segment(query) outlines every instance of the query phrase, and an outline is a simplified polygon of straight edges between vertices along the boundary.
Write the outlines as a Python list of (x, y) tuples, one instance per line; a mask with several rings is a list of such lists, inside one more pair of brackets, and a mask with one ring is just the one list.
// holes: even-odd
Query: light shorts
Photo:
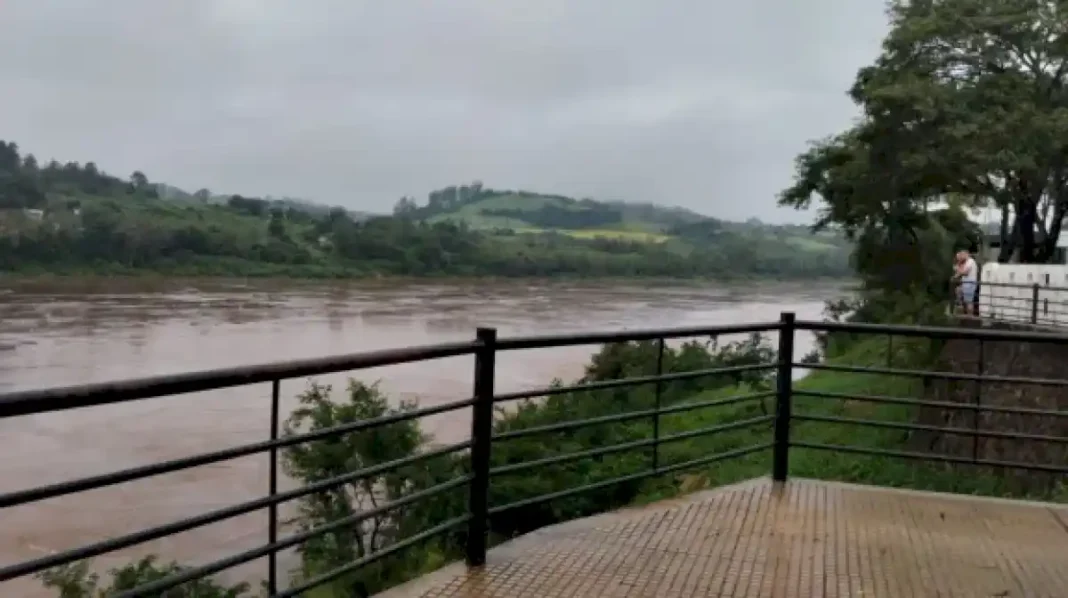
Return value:
[(963, 281), (960, 286), (960, 291), (962, 300), (966, 305), (970, 305), (974, 302), (976, 290), (976, 281)]

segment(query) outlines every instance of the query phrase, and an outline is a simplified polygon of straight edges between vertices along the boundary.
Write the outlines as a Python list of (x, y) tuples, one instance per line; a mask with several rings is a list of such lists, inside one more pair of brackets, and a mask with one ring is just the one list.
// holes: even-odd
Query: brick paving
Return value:
[(1068, 506), (906, 491), (795, 479), (782, 486), (763, 479), (541, 529), (491, 550), (486, 567), (469, 571), (459, 563), (384, 593), (381, 598), (565, 598), (638, 597), (673, 598), (697, 596), (742, 597), (1068, 597)]

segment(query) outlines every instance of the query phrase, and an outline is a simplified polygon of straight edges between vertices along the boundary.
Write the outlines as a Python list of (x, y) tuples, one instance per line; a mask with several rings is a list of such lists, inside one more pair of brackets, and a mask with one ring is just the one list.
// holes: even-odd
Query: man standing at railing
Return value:
[(961, 250), (956, 253), (954, 280), (957, 285), (959, 302), (963, 307), (964, 313), (978, 316), (976, 297), (976, 292), (978, 280), (978, 265), (967, 250)]

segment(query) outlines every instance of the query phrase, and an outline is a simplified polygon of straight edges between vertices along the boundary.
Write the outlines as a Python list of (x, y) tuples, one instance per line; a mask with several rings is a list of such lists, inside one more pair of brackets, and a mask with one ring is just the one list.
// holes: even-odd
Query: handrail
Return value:
[(763, 322), (749, 324), (704, 326), (677, 328), (627, 330), (616, 332), (601, 332), (523, 336), (501, 339), (497, 341), (497, 350), (516, 350), (625, 342), (649, 340), (662, 340), (689, 337), (714, 336), (744, 333), (755, 333), (775, 331), (782, 325), (778, 322)]
[(459, 342), (420, 346), (249, 366), (244, 366), (93, 384), (11, 392), (0, 395), (0, 418), (85, 407), (219, 389), (285, 379), (309, 377), (316, 375), (472, 354), (478, 346), (476, 342)]
[(1008, 330), (988, 330), (960, 327), (946, 327), (848, 322), (823, 322), (808, 320), (797, 320), (796, 325), (798, 330), (817, 332), (833, 332), (865, 334), (891, 335), (905, 337), (930, 338), (943, 340), (958, 339), (966, 339), (992, 341), (1006, 341), (1063, 344), (1068, 343), (1068, 333), (1037, 332)]
[[(252, 384), (270, 382), (272, 423), (268, 440), (93, 476), (0, 494), (0, 510), (12, 507), (260, 453), (270, 455), (269, 486), (265, 496), (191, 517), (19, 563), (0, 563), (1, 582), (265, 509), (270, 517), (267, 541), (261, 546), (170, 575), (119, 594), (123, 598), (155, 596), (179, 585), (266, 556), (268, 594), (274, 597), (295, 596), (420, 542), (461, 530), (468, 566), (479, 566), (485, 562), (493, 519), (533, 505), (770, 451), (772, 479), (785, 482), (789, 475), (791, 450), (813, 450), (1068, 474), (1068, 465), (1012, 462), (985, 458), (978, 450), (980, 438), (1068, 445), (1068, 436), (983, 429), (978, 414), (995, 413), (1008, 417), (1041, 417), (1053, 422), (1068, 418), (1068, 411), (984, 404), (978, 392), (983, 383), (1068, 387), (1068, 380), (974, 373), (926, 371), (893, 366), (891, 349), (886, 367), (795, 361), (796, 332), (977, 341), (980, 365), (984, 343), (1008, 341), (1068, 345), (1068, 334), (1027, 331), (810, 321), (784, 313), (778, 322), (497, 338), (496, 329), (480, 328), (474, 340), (81, 386), (0, 394), (0, 419)], [(473, 397), (298, 434), (279, 435), (279, 380), (473, 354), (475, 360)], [(431, 449), (400, 459), (376, 464), (280, 493), (277, 469), (281, 449), (367, 431), (383, 426), (463, 409), (471, 414), (471, 440)], [(460, 487), (468, 488), (466, 513), (286, 589), (278, 588), (277, 553), (319, 536)], [(655, 340), (655, 374), (501, 393), (495, 391), (496, 355), (503, 351)], [(279, 539), (278, 505), (433, 458), (465, 454), (461, 475), (352, 516)], [(493, 411), (505, 402), (629, 387), (649, 387), (653, 403), (631, 411), (495, 431)], [(649, 468), (501, 504), (490, 504), (489, 488), (495, 478), (634, 452), (650, 453)], [(964, 402), (814, 390), (793, 384), (796, 368), (860, 376), (873, 375), (957, 381), (976, 385), (974, 402)], [(777, 332), (778, 350), (775, 360), (681, 372), (664, 370), (665, 343), (668, 339)], [(972, 437), (976, 446), (971, 457), (816, 442), (797, 436), (797, 426), (812, 423)], [(494, 447), (518, 439), (633, 421), (649, 421), (650, 436), (624, 438), (619, 442), (515, 462), (493, 462)], [(923, 424), (805, 411), (811, 401), (850, 401), (973, 414), (973, 426)], [(774, 371), (775, 385), (744, 388), (735, 395), (668, 401), (664, 396), (666, 383), (736, 377)], [(683, 462), (664, 462), (661, 447), (673, 442), (736, 431), (762, 439)], [(762, 413), (738, 408), (743, 415), (714, 425), (663, 434), (661, 420), (668, 415), (760, 402)], [(762, 400), (775, 397), (775, 412), (769, 414)]]

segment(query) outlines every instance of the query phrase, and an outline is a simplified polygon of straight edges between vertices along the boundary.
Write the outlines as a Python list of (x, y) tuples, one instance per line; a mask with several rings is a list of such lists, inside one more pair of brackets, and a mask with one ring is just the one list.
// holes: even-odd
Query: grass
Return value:
[(647, 243), (661, 243), (673, 238), (668, 235), (638, 230), (593, 229), (579, 229), (575, 230), (563, 229), (555, 229), (549, 230), (526, 226), (512, 229), (519, 234), (543, 234), (551, 232), (581, 239), (593, 239), (597, 238), (608, 239), (615, 239)]
[(514, 230), (525, 227), (530, 227), (529, 223), (519, 219), (486, 215), (479, 212), (466, 213), (462, 211), (434, 216), (427, 220), (432, 223), (449, 222), (456, 224), (463, 223), (474, 230), (510, 229)]
[(529, 222), (521, 219), (486, 214), (486, 210), (513, 210), (523, 212), (532, 212), (540, 209), (547, 205), (552, 204), (564, 209), (581, 210), (577, 204), (572, 204), (553, 198), (538, 196), (520, 196), (515, 194), (495, 196), (480, 200), (475, 203), (464, 205), (450, 212), (434, 216), (428, 219), (431, 222), (442, 222), (446, 221), (463, 222), (475, 229), (512, 229), (518, 231), (531, 226)]
[(568, 210), (579, 211), (587, 209), (578, 203), (565, 201), (559, 198), (543, 196), (508, 194), (489, 197), (470, 204), (464, 205), (448, 213), (434, 216), (428, 219), (431, 222), (463, 222), (472, 228), (485, 230), (500, 229), (510, 229), (519, 234), (539, 234), (552, 232), (582, 239), (603, 238), (655, 243), (664, 242), (671, 237), (657, 232), (661, 227), (653, 223), (641, 221), (625, 221), (611, 228), (567, 229), (546, 229), (537, 227), (519, 217), (508, 217), (489, 215), (486, 211), (499, 210), (513, 210), (519, 212), (533, 212), (549, 205)]
[(463, 222), (473, 229), (486, 230), (511, 230), (518, 234), (538, 234), (555, 233), (581, 239), (592, 239), (596, 238), (615, 239), (648, 243), (661, 243), (673, 238), (669, 235), (654, 232), (640, 226), (623, 226), (617, 228), (561, 229), (548, 229), (536, 227), (520, 219), (486, 215), (478, 211), (473, 210), (465, 212), (468, 208), (476, 208), (482, 204), (476, 204), (472, 206), (466, 206), (457, 212), (435, 216), (429, 219), (430, 222)]
[[(794, 447), (790, 453), (790, 476), (923, 490), (1068, 502), (1068, 487), (1043, 495), (1021, 495), (1015, 492), (1003, 478), (986, 469), (888, 457), (837, 453)], [(651, 483), (639, 502), (650, 502), (682, 492), (732, 483), (771, 474), (770, 450), (743, 458), (723, 461), (675, 479)], [(795, 383), (795, 389), (852, 395), (876, 395), (911, 398), (922, 398), (922, 383), (917, 379), (882, 375), (817, 371)], [(819, 422), (794, 422), (791, 432), (792, 440), (900, 451), (907, 450), (908, 431)], [(676, 463), (771, 441), (771, 425), (762, 425), (743, 430), (712, 434), (662, 447), (661, 463)], [(915, 421), (914, 407), (822, 398), (795, 396), (793, 408), (794, 415), (836, 416), (904, 423)], [(774, 412), (774, 398), (767, 398), (762, 409), (759, 400), (664, 417), (661, 422), (661, 433), (665, 435), (700, 429)], [(833, 363), (874, 366), (886, 364), (885, 341), (861, 342)], [(752, 388), (732, 387), (704, 394), (693, 400), (709, 400), (750, 392)], [(905, 355), (895, 350), (895, 363), (897, 358)]]
[(659, 233), (637, 230), (586, 229), (579, 230), (559, 231), (565, 234), (578, 238), (583, 238), (587, 239), (594, 238), (616, 239), (650, 243), (662, 243), (672, 238), (671, 236)]
[(497, 210), (502, 209), (532, 212), (540, 209), (548, 205), (553, 205), (562, 209), (578, 211), (584, 209), (576, 203), (565, 202), (557, 198), (542, 196), (509, 194), (490, 197), (462, 207), (457, 213), (475, 213), (487, 210)]
[(802, 251), (811, 251), (815, 252), (832, 251), (836, 249), (836, 245), (828, 240), (815, 237), (791, 236), (785, 239), (788, 244)]

